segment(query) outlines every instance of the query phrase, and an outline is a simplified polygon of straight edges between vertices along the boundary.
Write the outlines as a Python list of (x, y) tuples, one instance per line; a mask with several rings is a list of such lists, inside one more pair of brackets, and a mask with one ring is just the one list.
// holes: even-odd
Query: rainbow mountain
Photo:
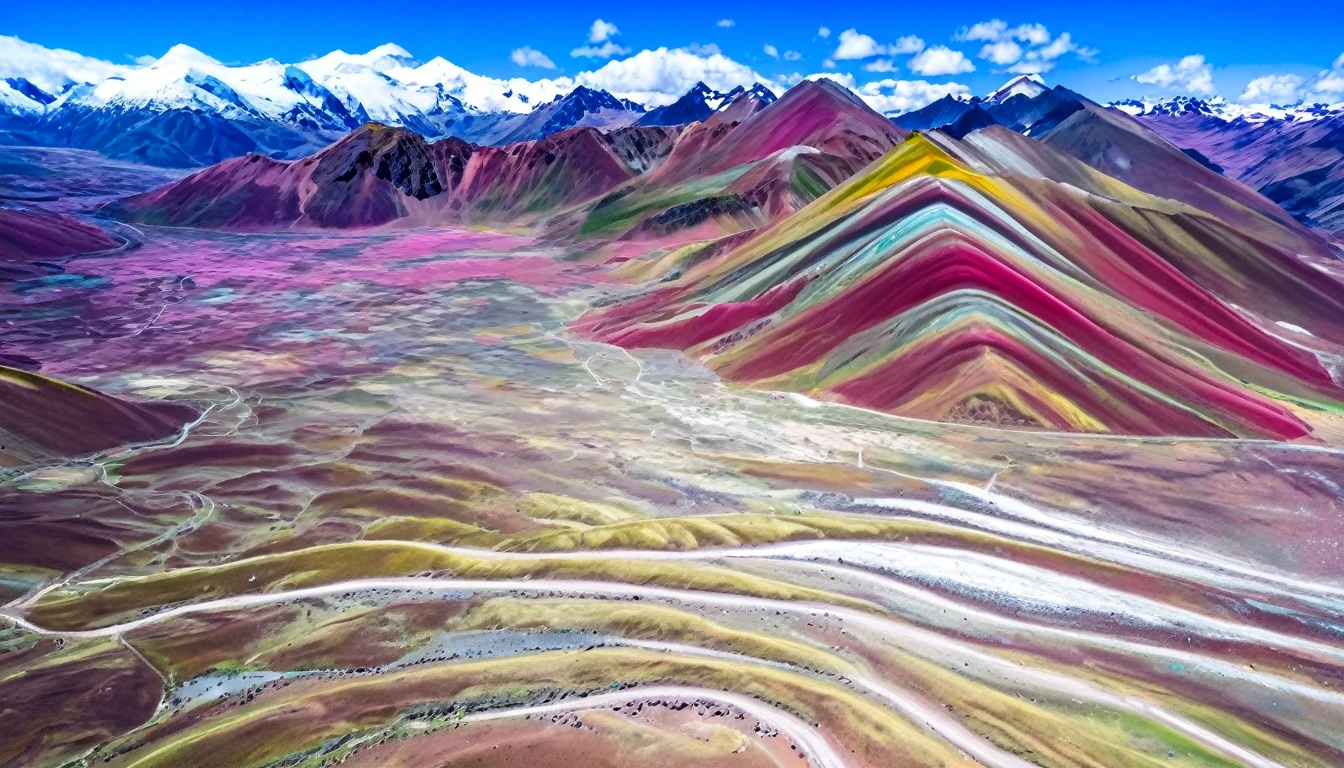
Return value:
[(628, 302), (590, 312), (576, 327), (593, 338), (630, 348), (682, 349), (729, 380), (920, 418), (1064, 431), (1294, 439), (1311, 432), (1300, 411), (1336, 407), (1340, 390), (1315, 354), (1277, 335), (1253, 316), (1259, 311), (1336, 344), (1343, 340), (1334, 319), (1344, 310), (1344, 286), (1297, 256), (1319, 246), (1297, 228), (1243, 207), (1243, 222), (1230, 223), (1181, 202), (1150, 196), (1008, 129), (993, 126), (958, 140), (941, 133), (917, 134), (827, 194), (738, 247), (687, 263), (681, 275)]

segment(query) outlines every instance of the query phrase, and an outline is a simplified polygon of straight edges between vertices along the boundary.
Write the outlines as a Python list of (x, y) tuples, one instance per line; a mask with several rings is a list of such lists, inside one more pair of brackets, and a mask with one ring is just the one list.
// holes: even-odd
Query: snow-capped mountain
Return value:
[[(40, 143), (96, 149), (116, 157), (166, 165), (199, 165), (254, 151), (280, 157), (301, 156), (370, 121), (405, 127), (431, 138), (455, 135), (475, 141), (494, 135), (499, 124), (532, 115), (535, 107), (556, 113), (555, 104), (573, 90), (572, 84), (552, 81), (505, 80), (475, 75), (439, 57), (422, 64), (403, 48), (388, 43), (361, 55), (337, 51), (309, 61), (289, 65), (272, 59), (243, 65), (227, 65), (189, 46), (178, 45), (147, 65), (120, 68), (97, 82), (81, 82), (75, 73), (54, 80), (67, 82), (61, 93), (51, 93), (18, 76), (0, 80), (0, 139), (14, 143)], [(583, 89), (590, 103), (536, 121), (537, 136), (579, 124), (602, 124), (588, 114), (608, 107), (633, 119), (644, 111), (603, 91)]]
[(1229, 122), (1240, 119), (1252, 123), (1262, 123), (1270, 121), (1310, 121), (1344, 114), (1344, 103), (1331, 105), (1322, 103), (1289, 105), (1245, 104), (1227, 101), (1220, 97), (1206, 99), (1188, 96), (1179, 96), (1166, 99), (1131, 99), (1112, 102), (1108, 106), (1136, 117), (1178, 117), (1190, 115), (1214, 117)]
[(921, 108), (890, 117), (893, 123), (908, 130), (939, 130), (960, 139), (971, 132), (993, 125), (1000, 125), (1025, 135), (1036, 137), (1050, 130), (1076, 112), (1094, 103), (1060, 84), (1050, 88), (1039, 74), (1017, 76), (983, 98), (946, 96)]
[(9, 77), (3, 81), (9, 88), (21, 94), (28, 99), (42, 106), (48, 105), (55, 101), (58, 97), (44, 90), (25, 78), (19, 77)]
[(716, 91), (701, 82), (675, 103), (655, 110), (651, 120), (645, 106), (594, 86), (582, 75), (549, 79), (497, 78), (474, 74), (439, 56), (423, 63), (404, 48), (389, 43), (357, 55), (338, 50), (304, 62), (286, 63), (272, 59), (239, 65), (223, 63), (187, 45), (175, 45), (161, 57), (134, 65), (116, 65), (67, 52), (16, 41), (25, 50), (22, 62), (0, 62), (0, 143), (66, 146), (94, 149), (115, 158), (172, 166), (204, 165), (252, 151), (283, 159), (303, 156), (370, 121), (409, 129), (430, 139), (455, 136), (474, 143), (493, 144), (536, 139), (579, 126), (615, 128), (646, 118), (651, 125), (675, 125), (701, 120), (743, 98), (758, 106), (775, 101), (775, 95), (761, 83)]
[(36, 99), (24, 90), (16, 86), (15, 79), (24, 83), (28, 82), (17, 78), (0, 80), (0, 115), (17, 116), (34, 116), (42, 114), (45, 110), (46, 102)]
[(651, 110), (638, 122), (643, 125), (654, 125), (667, 126), (684, 124), (703, 120), (712, 114), (725, 109), (740, 97), (745, 97), (758, 101), (763, 105), (773, 103), (776, 99), (775, 94), (762, 84), (756, 83), (749, 89), (739, 86), (726, 92), (715, 91), (702, 82), (698, 82), (683, 96), (671, 104)]
[(1336, 231), (1344, 230), (1344, 162), (1340, 150), (1344, 145), (1344, 104), (1248, 105), (1227, 102), (1219, 98), (1207, 99), (1180, 97), (1172, 99), (1112, 103), (1112, 108), (1126, 112), (1201, 163), (1256, 190), (1306, 224)]
[(1038, 74), (1027, 74), (1018, 76), (1009, 81), (999, 88), (987, 95), (984, 100), (988, 102), (1003, 102), (1016, 95), (1023, 95), (1029, 98), (1033, 98), (1047, 91), (1044, 79)]
[(565, 96), (555, 98), (551, 103), (540, 106), (516, 125), (501, 141), (508, 142), (537, 139), (580, 125), (592, 125), (604, 127), (617, 127), (633, 122), (646, 112), (644, 107), (628, 100), (620, 99), (605, 91), (580, 86)]

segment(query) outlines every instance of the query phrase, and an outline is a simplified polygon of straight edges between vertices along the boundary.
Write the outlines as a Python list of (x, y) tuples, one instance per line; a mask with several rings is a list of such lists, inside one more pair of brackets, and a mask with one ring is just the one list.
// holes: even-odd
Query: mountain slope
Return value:
[(65, 214), (35, 209), (0, 208), (0, 262), (55, 259), (113, 249), (124, 243), (97, 227)]
[(642, 106), (615, 97), (608, 92), (580, 86), (564, 96), (558, 96), (551, 102), (537, 106), (531, 113), (503, 118), (486, 131), (465, 126), (458, 130), (448, 129), (451, 134), (477, 143), (500, 145), (541, 139), (561, 131), (580, 126), (593, 126), (608, 129), (622, 127), (638, 121), (644, 113)]
[(676, 132), (665, 128), (632, 128), (607, 136), (591, 127), (573, 128), (541, 139), (500, 147), (479, 146), (452, 137), (432, 144), (406, 129), (369, 124), (310, 157), (296, 161), (279, 161), (255, 154), (222, 162), (157, 190), (123, 199), (105, 209), (106, 213), (140, 223), (253, 231), (320, 228), (354, 229), (380, 226), (398, 222), (423, 225), (469, 221), (495, 221), (542, 216), (597, 196), (634, 177), (639, 170), (656, 165), (669, 149)]
[(750, 230), (799, 209), (879, 156), (897, 143), (904, 133), (847, 90), (829, 81), (803, 81), (770, 105), (744, 94), (704, 121), (690, 125), (681, 133), (666, 160), (657, 168), (614, 190), (595, 204), (580, 227), (584, 236), (674, 237), (673, 242), (709, 240)]
[(186, 405), (167, 402), (134, 403), (86, 388), (38, 374), (0, 365), (0, 443), (5, 448), (0, 465), (37, 461), (55, 456), (68, 457), (82, 456), (125, 444), (161, 440), (177, 433), (183, 424), (195, 417), (195, 410)]
[(661, 171), (664, 178), (682, 178), (719, 172), (757, 160), (792, 147), (807, 146), (829, 154), (850, 157), (865, 165), (894, 146), (905, 134), (851, 92), (829, 79), (800, 82), (776, 102), (756, 111), (731, 130), (724, 130), (724, 124), (708, 120), (683, 134), (682, 141)]
[(422, 200), (443, 191), (424, 139), (404, 130), (371, 125), (359, 130), (308, 159), (286, 163), (254, 154), (220, 163), (155, 191), (127, 198), (112, 205), (106, 212), (142, 223), (247, 230), (294, 227), (362, 227), (382, 225), (408, 215), (410, 200)]
[(1187, 109), (1154, 109), (1137, 117), (1140, 121), (1178, 147), (1197, 153), (1222, 168), (1224, 173), (1256, 190), (1304, 223), (1337, 233), (1344, 232), (1344, 112), (1319, 115), (1314, 119), (1280, 118), (1252, 121), (1240, 116), (1230, 119), (1211, 113), (1210, 109), (1191, 106)]
[(929, 130), (953, 124), (967, 112), (979, 103), (979, 99), (962, 100), (950, 95), (941, 98), (921, 108), (903, 113), (890, 119), (894, 124), (907, 130)]
[(1035, 137), (1047, 145), (1064, 152), (1113, 177), (1158, 196), (1181, 200), (1220, 217), (1244, 217), (1243, 209), (1248, 209), (1296, 230), (1298, 225), (1285, 211), (1268, 199), (1243, 185), (1211, 170), (1129, 116), (1089, 104), (1046, 133)]

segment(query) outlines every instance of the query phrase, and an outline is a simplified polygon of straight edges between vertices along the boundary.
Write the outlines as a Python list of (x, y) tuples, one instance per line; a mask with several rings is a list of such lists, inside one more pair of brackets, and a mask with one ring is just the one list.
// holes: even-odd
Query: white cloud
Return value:
[(651, 106), (660, 106), (672, 103), (701, 80), (714, 90), (726, 92), (737, 86), (750, 87), (754, 82), (770, 83), (771, 79), (725, 56), (712, 46), (696, 46), (697, 50), (687, 48), (644, 50), (628, 57), (605, 62), (597, 69), (580, 72), (572, 77), (563, 76), (532, 81), (521, 78), (496, 82), (520, 92), (526, 92), (533, 103), (564, 94), (579, 86), (605, 90), (616, 96)]
[(1052, 39), (1047, 26), (1037, 23), (1026, 23), (1013, 27), (998, 18), (959, 29), (953, 39), (965, 41), (981, 41), (986, 42), (977, 55), (999, 66), (1013, 65), (1007, 71), (1032, 73), (1049, 71), (1055, 65), (1049, 64), (1070, 51), (1083, 61), (1095, 64), (1099, 49), (1080, 45), (1073, 41), (1070, 33), (1065, 32)]
[[(1044, 46), (1030, 48), (1018, 61), (1005, 54), (1002, 61), (994, 61), (1000, 65), (1012, 63), (1006, 71), (1018, 74), (1042, 74), (1053, 70), (1059, 57), (1071, 51), (1077, 51), (1079, 47), (1073, 43), (1070, 33), (1064, 32)], [(994, 48), (1018, 45), (1006, 34), (999, 42), (987, 45), (981, 52), (981, 58), (991, 58), (985, 52), (995, 53)], [(1090, 60), (1096, 53), (1095, 49), (1087, 49), (1088, 56), (1083, 58)], [(1045, 30), (1040, 25), (1024, 25), (1020, 28), (1032, 26)]]
[(765, 54), (773, 58), (778, 59), (779, 55), (778, 49), (774, 46), (770, 44), (766, 44), (762, 47)]
[(831, 34), (831, 30), (827, 27), (823, 26), (818, 29), (817, 36), (824, 38), (828, 38)]
[(716, 22), (716, 26), (722, 28), (730, 28), (735, 25), (735, 21), (730, 18), (724, 18), (726, 19), (721, 19)]
[(713, 43), (707, 44), (692, 43), (679, 50), (684, 50), (699, 56), (711, 56), (721, 54), (721, 50), (718, 45)]
[(548, 69), (554, 69), (555, 65), (548, 57), (541, 52), (534, 49), (529, 46), (525, 46), (521, 48), (513, 50), (510, 57), (513, 62), (519, 66), (527, 66), (538, 67)]
[(1312, 98), (1329, 101), (1337, 100), (1344, 96), (1344, 54), (1341, 54), (1333, 63), (1331, 69), (1321, 71), (1310, 89)]
[(840, 33), (839, 38), (840, 43), (831, 58), (839, 60), (855, 60), (875, 57), (916, 53), (923, 49), (925, 44), (920, 37), (909, 35), (899, 38), (895, 44), (888, 45), (880, 44), (871, 36), (860, 33), (855, 29), (849, 29)]
[(827, 58), (822, 63), (823, 68), (828, 69), (834, 69), (837, 65), (833, 59)]
[(1204, 56), (1196, 54), (1183, 57), (1176, 65), (1162, 64), (1131, 78), (1140, 83), (1153, 85), (1194, 95), (1212, 96), (1217, 92), (1212, 81), (1212, 66), (1206, 63)]
[(1050, 35), (1048, 30), (1044, 25), (1037, 23), (1032, 24), (1022, 24), (1007, 33), (1011, 38), (1037, 46), (1043, 45), (1050, 41)]
[[(10, 36), (0, 35), (0, 77), (23, 77), (49, 93), (58, 94), (64, 86), (70, 83), (99, 82), (111, 76), (123, 75), (134, 67), (116, 64), (85, 56), (65, 49), (51, 49)], [(144, 64), (153, 63), (153, 58), (142, 57), (139, 63)]]
[(911, 71), (929, 77), (967, 73), (975, 71), (975, 66), (962, 52), (943, 46), (934, 46), (926, 49), (909, 60), (908, 65)]
[(1037, 57), (1046, 61), (1051, 61), (1076, 48), (1069, 33), (1065, 32), (1060, 34), (1054, 41), (1043, 47), (1031, 52)]
[(963, 27), (954, 34), (954, 39), (960, 41), (978, 41), (995, 42), (1003, 36), (1008, 27), (1006, 22), (997, 19), (975, 24), (969, 27)]
[(889, 55), (901, 55), (917, 53), (925, 48), (925, 41), (919, 37), (914, 35), (908, 35), (899, 38), (895, 44), (887, 47)]
[(813, 81), (822, 80), (829, 80), (839, 84), (854, 92), (857, 88), (856, 81), (853, 75), (849, 73), (839, 72), (833, 73), (814, 73), (798, 80), (804, 79)]
[(898, 71), (899, 67), (889, 59), (882, 59), (878, 58), (862, 66), (865, 71), (879, 73), (890, 73)]
[(598, 46), (583, 46), (572, 50), (570, 55), (574, 57), (607, 58), (628, 54), (630, 49), (619, 45), (613, 41), (609, 40)]
[(1239, 98), (1241, 102), (1251, 104), (1275, 104), (1280, 105), (1296, 103), (1302, 99), (1301, 87), (1304, 81), (1302, 77), (1292, 74), (1284, 75), (1269, 75), (1256, 78), (1248, 82), (1244, 91)]
[(1005, 66), (1016, 62), (1023, 56), (1023, 51), (1020, 45), (1011, 39), (1002, 39), (983, 46), (978, 54), (979, 58), (986, 59), (999, 66)]
[(1051, 36), (1046, 26), (1038, 23), (1024, 23), (1010, 29), (1005, 21), (996, 18), (967, 27), (960, 28), (953, 36), (957, 41), (982, 41), (991, 43), (1003, 40), (1014, 40), (1026, 43), (1031, 46), (1040, 46), (1050, 42)]
[(874, 38), (865, 34), (858, 33), (856, 29), (849, 29), (839, 33), (840, 44), (832, 56), (833, 59), (842, 60), (850, 60), (867, 58), (879, 55), (885, 52), (885, 46), (880, 45)]
[(618, 27), (614, 24), (606, 22), (599, 18), (592, 23), (589, 34), (589, 42), (594, 43), (600, 43), (619, 33)]
[(794, 50), (788, 50), (783, 53), (784, 60), (789, 61), (796, 61), (801, 59), (803, 55), (799, 52)]
[(923, 107), (932, 102), (949, 95), (960, 98), (970, 96), (970, 89), (966, 86), (955, 82), (943, 83), (931, 83), (924, 80), (905, 80), (886, 79), (867, 83), (857, 89), (858, 95), (877, 111), (884, 113), (900, 113)]
[(576, 84), (606, 90), (618, 96), (653, 106), (671, 103), (700, 81), (716, 90), (727, 91), (739, 85), (748, 87), (757, 81), (766, 82), (768, 78), (715, 50), (709, 53), (692, 51), (688, 48), (670, 49), (664, 47), (653, 50), (644, 50), (626, 58), (609, 61), (597, 70), (578, 74), (574, 79)]

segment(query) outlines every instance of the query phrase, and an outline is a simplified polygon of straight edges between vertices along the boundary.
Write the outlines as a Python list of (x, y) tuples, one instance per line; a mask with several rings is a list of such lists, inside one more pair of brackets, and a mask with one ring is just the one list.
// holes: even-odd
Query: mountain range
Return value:
[(1186, 99), (1156, 104), (1121, 104), (1116, 106), (1135, 115), (1137, 119), (1212, 168), (1255, 189), (1305, 223), (1329, 231), (1344, 232), (1344, 109), (1318, 104), (1286, 108), (1248, 110), (1216, 100)]
[[(1066, 134), (1075, 142), (1083, 135), (1069, 126), (1052, 137), (1061, 124), (1071, 119), (1109, 125), (1098, 141), (1066, 150), (1098, 168), (1150, 192), (1192, 201), (1173, 187), (1184, 186), (1187, 175), (1152, 166), (1142, 171), (1130, 167), (1131, 158), (1122, 137), (1147, 147), (1155, 146), (1149, 135), (1135, 140), (1133, 136), (1146, 130), (1161, 136), (1186, 155), (1184, 159), (1167, 150), (1162, 163), (1189, 169), (1191, 161), (1228, 178), (1228, 183), (1218, 184), (1223, 195), (1261, 208), (1265, 199), (1276, 205), (1264, 209), (1277, 216), (1279, 208), (1310, 226), (1333, 232), (1344, 231), (1344, 105), (1250, 106), (1183, 97), (1160, 101), (1122, 101), (1103, 106), (1059, 85), (1048, 89), (1038, 75), (1019, 76), (988, 97), (963, 100), (948, 97), (893, 119), (895, 123), (909, 129), (938, 130), (957, 138), (991, 125), (1000, 125), (1057, 146)], [(1234, 179), (1264, 196), (1248, 199)], [(1135, 120), (1119, 119), (1122, 114)]]
[(589, 125), (609, 129), (635, 123), (666, 126), (698, 121), (744, 94), (768, 103), (776, 96), (762, 84), (719, 93), (699, 83), (677, 102), (655, 109), (582, 85), (561, 92), (555, 86), (518, 79), (506, 81), (475, 75), (440, 58), (422, 63), (391, 43), (356, 56), (339, 51), (294, 66), (271, 60), (240, 66), (226, 65), (186, 45), (175, 46), (155, 62), (93, 84), (70, 79), (49, 91), (24, 78), (0, 79), (0, 143), (90, 148), (114, 158), (175, 167), (197, 167), (253, 152), (281, 159), (305, 156), (368, 122), (403, 127), (431, 139), (451, 136), (482, 144), (499, 145), (545, 137), (570, 128)]
[(673, 232), (694, 227), (710, 219), (739, 221), (741, 228), (796, 209), (890, 149), (906, 134), (848, 91), (828, 81), (806, 81), (777, 101), (743, 89), (693, 125), (627, 125), (603, 132), (592, 126), (572, 127), (538, 138), (494, 148), (452, 137), (431, 142), (406, 128), (369, 123), (310, 157), (295, 161), (276, 160), (256, 153), (226, 161), (154, 191), (117, 202), (107, 212), (141, 223), (251, 230), (378, 226), (397, 221), (410, 225), (543, 219), (552, 231), (599, 233)]
[[(253, 153), (280, 160), (306, 157), (369, 122), (405, 128), (431, 141), (452, 136), (476, 145), (499, 146), (540, 139), (583, 125), (607, 131), (630, 125), (667, 127), (700, 123), (744, 96), (764, 106), (776, 100), (776, 94), (760, 83), (719, 92), (700, 82), (673, 103), (650, 107), (583, 85), (561, 92), (553, 81), (501, 80), (473, 74), (439, 57), (423, 63), (398, 46), (387, 43), (364, 54), (332, 53), (294, 66), (271, 60), (238, 66), (224, 64), (188, 46), (175, 46), (155, 62), (91, 84), (71, 78), (46, 89), (20, 76), (0, 80), (0, 143), (75, 147), (96, 150), (109, 157), (172, 167), (198, 167)], [(1076, 112), (1103, 110), (1127, 113), (1208, 168), (1245, 183), (1305, 223), (1334, 232), (1344, 228), (1343, 105), (1249, 106), (1213, 99), (1126, 100), (1102, 106), (1063, 86), (1048, 87), (1039, 75), (1021, 75), (983, 98), (945, 97), (916, 110), (888, 117), (903, 130), (939, 130), (956, 138), (995, 124), (1041, 138)]]

